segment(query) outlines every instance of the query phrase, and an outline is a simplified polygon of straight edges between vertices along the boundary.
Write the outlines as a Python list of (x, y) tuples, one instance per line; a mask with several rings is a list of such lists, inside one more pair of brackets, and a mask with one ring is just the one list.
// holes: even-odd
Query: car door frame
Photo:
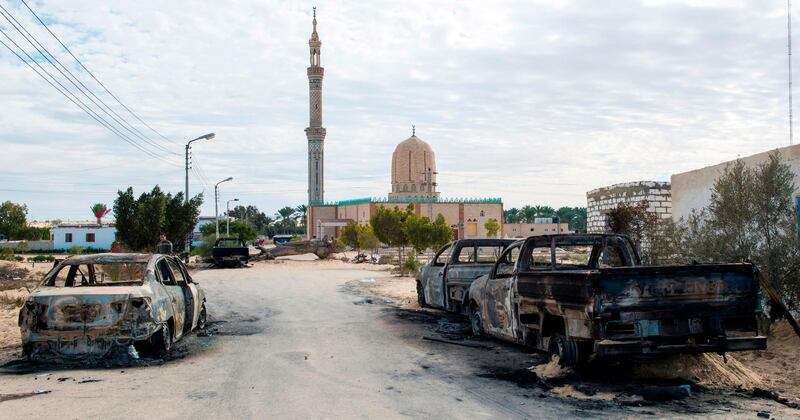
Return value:
[[(519, 262), (524, 246), (524, 242), (510, 244), (502, 253), (488, 275), (485, 292), (486, 300), (486, 313), (488, 317), (484, 327), (491, 335), (512, 339), (517, 338), (516, 306), (513, 291), (517, 276)], [(513, 266), (511, 273), (499, 275), (497, 271), (500, 265), (516, 248), (519, 252)], [(507, 320), (501, 325), (501, 319)]]
[(166, 256), (160, 256), (155, 262), (156, 276), (161, 286), (170, 298), (168, 299), (172, 312), (173, 323), (172, 328), (173, 339), (177, 340), (184, 335), (185, 309), (185, 302), (182, 288), (178, 285), (176, 279), (174, 285), (164, 283), (162, 271), (159, 266), (162, 260), (167, 266), (170, 278), (172, 275), (172, 271), (169, 267), (169, 262)]
[[(447, 298), (445, 278), (447, 268), (452, 261), (453, 255), (453, 251), (458, 243), (458, 241), (454, 241), (444, 246), (434, 256), (431, 262), (426, 269), (423, 287), (425, 294), (426, 303), (433, 307), (442, 308), (446, 308)], [(449, 257), (447, 262), (441, 266), (437, 265), (437, 261), (441, 255), (449, 251)], [(436, 299), (437, 285), (438, 286), (439, 300)]]
[[(188, 329), (184, 328), (185, 329), (184, 333), (194, 330), (196, 328), (200, 310), (200, 306), (199, 301), (200, 297), (196, 286), (192, 284), (187, 271), (178, 258), (172, 256), (168, 258), (168, 263), (174, 264), (178, 269), (184, 280), (183, 285), (179, 284), (180, 288), (187, 290), (192, 299), (191, 306), (192, 304), (191, 313), (191, 322)], [(184, 299), (184, 313), (188, 312), (186, 306), (186, 302)], [(184, 327), (186, 324), (186, 320), (184, 320)]]

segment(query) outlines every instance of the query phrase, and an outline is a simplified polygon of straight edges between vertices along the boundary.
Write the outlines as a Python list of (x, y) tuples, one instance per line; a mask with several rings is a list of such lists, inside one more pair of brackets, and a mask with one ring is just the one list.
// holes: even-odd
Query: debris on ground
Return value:
[(764, 382), (760, 374), (743, 364), (734, 355), (727, 355), (727, 364), (722, 356), (710, 353), (704, 353), (696, 355), (678, 355), (663, 359), (647, 360), (638, 361), (633, 368), (635, 376), (649, 379), (672, 380), (683, 380), (695, 383), (710, 388), (738, 388), (751, 389), (764, 386)]
[(51, 392), (50, 390), (37, 389), (31, 392), (25, 393), (4, 394), (0, 394), (0, 402), (12, 400), (25, 398), (33, 396), (47, 394)]
[(477, 343), (467, 342), (463, 342), (455, 341), (428, 336), (423, 336), (422, 339), (436, 342), (454, 345), (475, 348), (488, 349), (492, 349), (495, 347)]

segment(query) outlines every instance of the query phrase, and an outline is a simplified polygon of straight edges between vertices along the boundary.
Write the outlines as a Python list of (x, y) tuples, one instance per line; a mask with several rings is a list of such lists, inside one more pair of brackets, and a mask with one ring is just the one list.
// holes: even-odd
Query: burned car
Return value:
[(679, 353), (727, 352), (766, 349), (766, 337), (759, 334), (758, 323), (760, 308), (758, 270), (751, 264), (707, 264), (643, 266), (631, 240), (625, 236), (612, 234), (572, 234), (530, 237), (508, 247), (489, 273), (471, 283), (469, 298), (471, 325), (475, 335), (486, 334), (558, 355), (561, 365), (575, 365), (594, 357), (652, 356)]
[(53, 357), (61, 359), (99, 359), (118, 349), (129, 351), (135, 349), (168, 353), (174, 342), (193, 330), (205, 328), (207, 314), (204, 293), (193, 280), (180, 260), (174, 257), (157, 254), (131, 254), (108, 253), (71, 257), (56, 265), (32, 293), (18, 315), (24, 354), (28, 359), (38, 360)]

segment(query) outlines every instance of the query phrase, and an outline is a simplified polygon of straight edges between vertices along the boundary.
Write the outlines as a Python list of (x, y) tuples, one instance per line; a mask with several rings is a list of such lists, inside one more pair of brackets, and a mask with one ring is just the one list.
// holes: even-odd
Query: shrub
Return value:
[(83, 247), (79, 246), (73, 246), (68, 249), (68, 253), (72, 255), (81, 254), (83, 251)]
[(411, 252), (405, 260), (403, 264), (403, 270), (409, 272), (412, 276), (416, 276), (419, 272), (422, 264), (420, 262), (417, 258), (415, 253)]
[(36, 256), (28, 258), (28, 261), (33, 262), (51, 262), (55, 261), (55, 257), (51, 255), (36, 255)]

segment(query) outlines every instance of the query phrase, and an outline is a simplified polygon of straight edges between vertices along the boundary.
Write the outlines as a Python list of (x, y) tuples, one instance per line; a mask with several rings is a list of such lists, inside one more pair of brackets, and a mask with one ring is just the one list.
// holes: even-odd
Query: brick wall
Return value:
[(601, 233), (607, 230), (606, 212), (616, 207), (620, 202), (634, 205), (646, 200), (648, 204), (648, 211), (652, 212), (665, 219), (672, 217), (671, 187), (669, 182), (641, 181), (613, 185), (592, 190), (587, 193), (587, 232), (592, 233)]

